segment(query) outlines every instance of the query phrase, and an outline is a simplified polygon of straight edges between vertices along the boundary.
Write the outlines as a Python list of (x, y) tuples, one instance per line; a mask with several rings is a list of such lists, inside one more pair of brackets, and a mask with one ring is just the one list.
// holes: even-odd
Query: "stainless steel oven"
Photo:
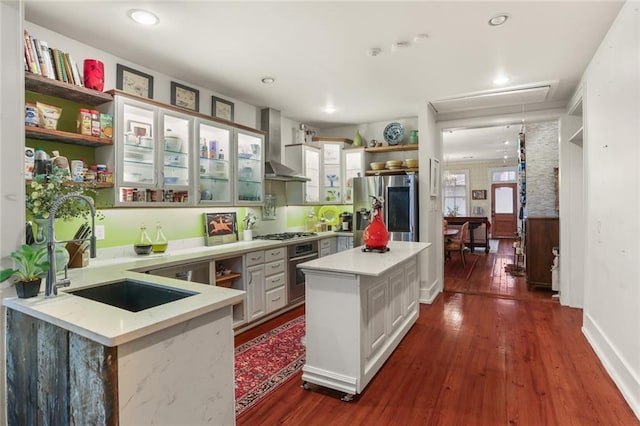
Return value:
[(288, 291), (288, 299), (290, 304), (298, 301), (304, 299), (305, 295), (305, 277), (303, 272), (297, 268), (297, 265), (304, 262), (318, 258), (318, 244), (317, 240), (312, 241), (300, 242), (288, 246), (288, 266), (289, 270)]

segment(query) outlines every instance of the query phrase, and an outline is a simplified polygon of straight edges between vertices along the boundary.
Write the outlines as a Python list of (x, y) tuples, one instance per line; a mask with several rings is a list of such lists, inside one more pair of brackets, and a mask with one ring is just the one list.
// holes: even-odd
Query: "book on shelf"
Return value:
[(62, 81), (64, 81), (62, 72), (62, 68), (60, 62), (59, 50), (53, 47), (52, 52), (53, 58), (56, 71), (57, 80)]
[(31, 72), (35, 74), (39, 74), (38, 69), (36, 65), (37, 59), (34, 60), (34, 54), (32, 46), (30, 37), (26, 29), (24, 33), (25, 45), (25, 52)]
[(45, 59), (46, 66), (47, 70), (47, 77), (51, 79), (56, 79), (55, 70), (50, 50), (46, 41), (40, 41), (41, 49), (42, 53)]
[(33, 49), (34, 49), (40, 75), (46, 76), (46, 69), (43, 67), (45, 66), (44, 61), (40, 47), (40, 43), (38, 39), (32, 37), (30, 38), (32, 45)]
[(84, 86), (83, 81), (80, 71), (79, 73), (79, 68), (76, 62), (71, 55), (72, 54), (68, 54), (68, 56), (70, 63), (71, 68), (74, 81), (77, 86)]
[(64, 63), (64, 68), (66, 72), (67, 80), (68, 83), (73, 84), (75, 85), (75, 81), (72, 74), (71, 69), (71, 65), (70, 65), (68, 53), (64, 52), (61, 52), (62, 54), (63, 59)]

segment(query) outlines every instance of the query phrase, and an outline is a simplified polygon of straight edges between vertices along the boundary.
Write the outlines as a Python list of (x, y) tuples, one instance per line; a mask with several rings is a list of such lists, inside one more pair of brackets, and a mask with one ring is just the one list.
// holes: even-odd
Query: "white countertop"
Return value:
[(418, 254), (432, 245), (432, 243), (393, 241), (389, 241), (388, 246), (390, 250), (384, 253), (372, 252), (362, 252), (362, 246), (299, 264), (298, 268), (305, 270), (317, 270), (360, 275), (379, 276), (395, 266), (409, 258)]
[[(105, 260), (91, 259), (88, 267), (69, 269), (70, 287), (58, 289), (58, 295), (45, 299), (43, 291), (36, 297), (26, 299), (12, 298), (3, 298), (3, 305), (45, 321), (90, 339), (106, 346), (116, 346), (218, 309), (238, 303), (245, 299), (245, 292), (237, 290), (189, 282), (136, 272), (151, 268), (168, 266), (193, 261), (210, 260), (242, 255), (249, 252), (292, 244), (307, 240), (319, 239), (335, 236), (337, 232), (324, 232), (312, 237), (281, 241), (254, 240), (207, 247), (197, 247), (175, 251), (160, 255), (138, 256), (134, 255)], [(125, 278), (193, 291), (199, 294), (138, 312), (131, 312), (67, 293), (67, 291), (117, 281)]]

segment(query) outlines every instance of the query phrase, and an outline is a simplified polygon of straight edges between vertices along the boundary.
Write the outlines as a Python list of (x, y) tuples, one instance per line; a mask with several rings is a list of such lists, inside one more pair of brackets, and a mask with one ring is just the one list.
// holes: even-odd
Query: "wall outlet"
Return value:
[(104, 240), (105, 238), (105, 226), (103, 225), (95, 225), (95, 236), (97, 240)]

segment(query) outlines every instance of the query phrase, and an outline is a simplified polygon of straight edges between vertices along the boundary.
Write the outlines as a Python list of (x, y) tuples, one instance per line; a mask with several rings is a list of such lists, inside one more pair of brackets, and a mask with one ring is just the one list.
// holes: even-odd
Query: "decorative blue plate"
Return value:
[(396, 122), (392, 122), (386, 126), (383, 132), (383, 136), (385, 141), (390, 145), (396, 145), (403, 139), (404, 135), (404, 129), (401, 123)]

